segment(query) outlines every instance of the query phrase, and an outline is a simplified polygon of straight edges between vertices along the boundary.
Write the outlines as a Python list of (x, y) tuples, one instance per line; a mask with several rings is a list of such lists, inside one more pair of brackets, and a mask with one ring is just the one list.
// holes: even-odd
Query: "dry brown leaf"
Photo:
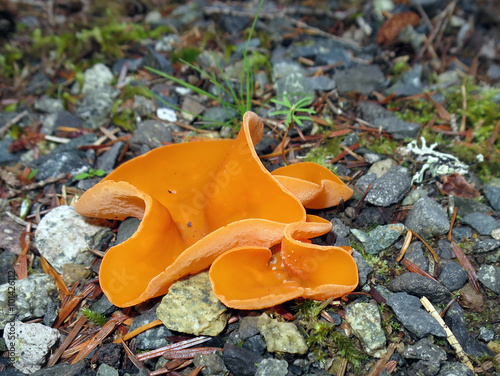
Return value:
[(380, 29), (378, 35), (377, 39), (377, 43), (384, 45), (388, 45), (398, 38), (399, 34), (406, 26), (410, 25), (414, 26), (418, 25), (420, 19), (419, 15), (413, 12), (403, 12), (394, 15), (385, 22)]
[(453, 173), (452, 175), (442, 177), (442, 183), (437, 182), (439, 189), (448, 194), (464, 198), (472, 199), (480, 197), (480, 192), (476, 189), (474, 185), (468, 183), (466, 179), (461, 175), (457, 173)]
[(60, 292), (65, 295), (71, 295), (66, 285), (60, 276), (46, 260), (43, 256), (40, 256), (41, 265), (44, 272), (49, 275), (53, 277)]

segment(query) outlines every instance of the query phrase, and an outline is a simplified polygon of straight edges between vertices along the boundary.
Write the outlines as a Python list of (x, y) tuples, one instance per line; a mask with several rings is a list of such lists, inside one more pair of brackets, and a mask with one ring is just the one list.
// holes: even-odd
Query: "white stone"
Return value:
[(39, 251), (56, 270), (59, 274), (63, 272), (63, 266), (68, 263), (90, 266), (94, 256), (89, 249), (95, 249), (101, 242), (103, 238), (111, 234), (110, 228), (111, 224), (105, 220), (90, 219), (82, 216), (75, 212), (73, 207), (69, 206), (60, 206), (51, 210), (41, 221), (35, 233), (35, 239), (36, 245)]
[(177, 116), (175, 111), (171, 109), (163, 108), (158, 108), (157, 111), (157, 115), (160, 120), (162, 120), (172, 122), (176, 122), (177, 120)]
[(15, 368), (24, 373), (31, 374), (40, 369), (42, 364), (45, 362), (45, 358), (50, 349), (60, 337), (59, 331), (38, 323), (26, 324), (20, 321), (8, 322), (5, 327), (3, 337), (11, 359)]
[(84, 72), (84, 82), (83, 87), (81, 91), (83, 94), (88, 93), (97, 88), (100, 88), (111, 83), (113, 79), (113, 74), (111, 70), (105, 65), (101, 63), (98, 63)]

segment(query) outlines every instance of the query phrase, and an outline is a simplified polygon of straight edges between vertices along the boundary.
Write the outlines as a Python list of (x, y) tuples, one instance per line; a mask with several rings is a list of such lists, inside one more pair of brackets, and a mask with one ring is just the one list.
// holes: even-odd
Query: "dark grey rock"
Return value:
[(369, 185), (373, 183), (377, 178), (377, 175), (374, 173), (368, 173), (362, 176), (357, 180), (355, 185), (363, 192), (364, 192), (368, 189)]
[(500, 240), (494, 239), (485, 239), (483, 240), (479, 240), (475, 243), (473, 249), (475, 254), (476, 253), (481, 253), (490, 252), (500, 248)]
[(485, 214), (491, 212), (492, 208), (485, 204), (472, 199), (469, 199), (456, 196), (454, 199), (454, 203), (457, 208), (457, 214), (462, 217), (464, 217), (469, 214), (477, 212), (477, 213), (481, 213)]
[(250, 21), (249, 17), (244, 16), (226, 15), (222, 15), (221, 20), (221, 26), (228, 32), (233, 35), (236, 35), (248, 26)]
[(438, 303), (447, 303), (451, 296), (449, 291), (441, 284), (419, 274), (408, 272), (398, 276), (389, 282), (388, 287), (392, 292), (403, 292), (420, 297), (426, 296), (429, 300), (435, 304)]
[(423, 252), (422, 242), (412, 242), (409, 246), (405, 254), (404, 259), (411, 261), (413, 263), (425, 271), (428, 271), (429, 261)]
[(492, 231), (499, 227), (500, 227), (500, 223), (499, 223), (492, 217), (482, 213), (471, 213), (462, 218), (460, 221), (467, 224), (477, 231), (480, 235), (491, 235)]
[(495, 332), (484, 327), (480, 327), (480, 332), (478, 338), (486, 342), (488, 342), (492, 341), (495, 337)]
[(348, 50), (341, 48), (333, 48), (328, 51), (323, 53), (319, 53), (315, 55), (315, 65), (322, 65), (339, 64), (339, 66), (349, 66), (351, 63), (351, 56)]
[(173, 74), (174, 70), (172, 65), (169, 60), (166, 59), (163, 55), (156, 51), (151, 46), (147, 46), (147, 53), (144, 59), (144, 66), (152, 68), (168, 74)]
[(96, 372), (88, 365), (86, 360), (73, 364), (63, 363), (55, 365), (51, 367), (41, 369), (32, 374), (32, 376), (95, 376)]
[(306, 78), (309, 84), (314, 90), (321, 91), (330, 91), (334, 89), (335, 89), (336, 85), (334, 80), (326, 76), (323, 75), (321, 76), (308, 77)]
[(436, 250), (440, 258), (448, 260), (456, 257), (451, 245), (451, 243), (446, 239), (442, 239), (438, 240), (438, 249)]
[(488, 77), (493, 80), (500, 79), (500, 65), (492, 65), (488, 68), (487, 73)]
[(163, 146), (163, 142), (172, 142), (172, 137), (171, 133), (166, 124), (160, 121), (154, 120), (145, 120), (139, 124), (131, 140), (130, 144), (131, 150), (138, 151), (145, 144), (149, 149), (153, 149), (158, 147)]
[(392, 136), (396, 139), (401, 140), (406, 138), (410, 138), (414, 139), (418, 134), (420, 127), (420, 125), (416, 123), (404, 121), (396, 117), (385, 117), (387, 118), (375, 119), (372, 124), (377, 128), (381, 128), (386, 131)]
[(261, 335), (255, 335), (245, 340), (242, 346), (245, 349), (257, 354), (262, 355), (265, 353), (266, 349), (266, 344)]
[[(206, 110), (203, 115), (204, 120), (216, 122), (218, 125), (225, 123), (230, 120), (235, 118), (237, 115), (236, 111), (229, 109), (231, 108), (226, 109), (222, 107), (211, 107)], [(213, 129), (212, 125), (207, 127), (207, 129)]]
[(268, 358), (259, 363), (255, 376), (286, 376), (288, 373), (288, 364), (286, 360), (282, 360), (278, 359)]
[(473, 234), (472, 228), (468, 226), (463, 226), (459, 227), (454, 227), (452, 231), (452, 237), (455, 242), (459, 243), (465, 240), (468, 240), (472, 238)]
[[(6, 369), (6, 370), (1, 372), (1, 375), (4, 376), (26, 376), (26, 374), (16, 369), (10, 368), (12, 369)], [(33, 375), (37, 374), (38, 373), (34, 373)]]
[(377, 206), (387, 206), (399, 202), (410, 189), (411, 187), (411, 176), (406, 168), (401, 166), (394, 166), (380, 178), (376, 179), (366, 197), (366, 201)]
[(394, 84), (383, 92), (387, 95), (395, 93), (399, 96), (409, 96), (419, 94), (423, 91), (423, 86), (421, 81), (422, 71), (422, 65), (419, 64), (414, 66), (411, 70), (405, 73)]
[(87, 94), (80, 105), (75, 109), (75, 113), (84, 120), (84, 126), (95, 129), (105, 124), (108, 120), (108, 116), (111, 110), (114, 101), (120, 93), (120, 91), (108, 85), (103, 86), (93, 90)]
[(398, 319), (404, 326), (408, 330), (420, 338), (425, 337), (430, 334), (441, 337), (446, 337), (446, 333), (432, 316), (425, 311), (421, 306), (420, 300), (415, 296), (403, 292), (401, 293), (396, 293), (387, 300), (387, 304), (393, 309)]
[(149, 116), (154, 113), (155, 108), (155, 104), (153, 100), (147, 98), (141, 95), (134, 95), (134, 102), (132, 106), (132, 108), (136, 117), (145, 117)]
[(212, 353), (210, 354), (198, 354), (194, 357), (193, 362), (194, 366), (197, 367), (203, 366), (201, 373), (204, 376), (224, 376), (229, 374), (229, 370), (225, 366), (222, 358), (216, 353)]
[(437, 376), (473, 376), (475, 375), (473, 371), (466, 366), (466, 365), (459, 362), (445, 362)]
[(445, 323), (447, 324), (454, 334), (466, 353), (472, 356), (480, 357), (486, 354), (490, 356), (491, 351), (483, 344), (473, 337), (472, 337), (467, 328), (464, 312), (461, 306), (457, 303), (453, 303), (444, 316)]
[[(164, 338), (173, 335), (171, 331), (167, 329), (164, 325), (160, 325), (150, 329), (137, 335), (137, 345), (138, 349), (144, 350), (149, 349), (154, 349), (166, 346), (170, 343)], [(135, 318), (130, 327), (130, 331), (134, 330), (157, 319), (158, 319), (155, 309), (153, 309)]]
[(226, 343), (224, 346), (223, 357), (225, 366), (235, 375), (248, 376), (254, 376), (257, 369), (256, 365), (261, 362), (264, 358), (260, 355), (234, 345)]
[(394, 117), (394, 113), (386, 109), (382, 106), (377, 103), (368, 101), (358, 103), (358, 108), (359, 114), (361, 119), (373, 124), (376, 119), (387, 118)]
[(500, 267), (495, 266), (491, 265), (482, 265), (477, 272), (477, 276), (479, 281), (485, 286), (496, 293), (500, 295)]
[(59, 313), (60, 303), (55, 301), (49, 301), (49, 302), (46, 307), (46, 311), (44, 316), (43, 319), (43, 324), (48, 327), (52, 327), (52, 326), (55, 322), (57, 318)]
[(384, 225), (386, 222), (380, 211), (377, 207), (371, 206), (364, 208), (361, 212), (356, 218), (354, 223), (358, 227), (363, 227), (375, 225)]
[(125, 143), (120, 141), (113, 144), (110, 149), (106, 151), (99, 156), (97, 160), (96, 167), (98, 169), (104, 170), (108, 174), (113, 171), (113, 170), (118, 158), (123, 150)]
[(101, 297), (90, 306), (90, 309), (94, 312), (98, 313), (105, 316), (112, 313), (113, 312), (117, 309), (109, 300), (106, 295), (103, 294)]
[[(420, 360), (410, 365), (405, 373), (405, 376), (435, 376), (439, 372), (441, 364), (440, 362), (425, 360)], [(382, 373), (379, 374), (382, 375)]]
[(70, 112), (66, 111), (61, 111), (57, 113), (57, 117), (54, 125), (54, 129), (57, 129), (59, 127), (68, 127), (77, 128), (81, 127), (83, 123), (82, 119)]
[(438, 279), (441, 283), (451, 291), (457, 290), (463, 287), (466, 283), (468, 279), (468, 274), (466, 270), (462, 266), (455, 262), (446, 262), (442, 267), (442, 269)]
[(338, 90), (341, 94), (355, 91), (367, 95), (369, 94), (383, 84), (385, 80), (385, 76), (378, 65), (359, 65), (350, 67), (336, 73), (333, 78), (336, 82)]
[(409, 359), (416, 359), (420, 360), (441, 362), (447, 360), (447, 354), (443, 349), (438, 346), (431, 343), (428, 338), (423, 338), (416, 343), (412, 345), (408, 345), (405, 347), (403, 357)]
[(352, 234), (359, 240), (361, 241), (367, 252), (373, 254), (377, 254), (381, 251), (391, 246), (400, 236), (404, 229), (404, 225), (400, 224), (389, 224), (391, 225), (379, 226), (373, 230), (368, 233), (355, 229), (351, 229)]
[(258, 334), (259, 330), (257, 326), (258, 318), (258, 316), (248, 316), (241, 319), (240, 325), (238, 329), (238, 332), (240, 339), (245, 340), (249, 338)]
[(484, 185), (483, 188), (486, 197), (495, 210), (500, 212), (500, 178), (496, 178), (491, 180)]
[(10, 251), (5, 251), (0, 254), (0, 285), (7, 283), (9, 280), (13, 280), (17, 279), (17, 277), (13, 266), (18, 256)]
[[(50, 153), (51, 158), (38, 165), (39, 172), (36, 175), (36, 180), (39, 181), (55, 177), (60, 174), (68, 174), (72, 176), (86, 172), (92, 167), (82, 158), (81, 154), (76, 150), (72, 151), (57, 153)], [(34, 163), (37, 163), (35, 159)]]
[(264, 135), (257, 145), (256, 144), (255, 149), (259, 155), (263, 155), (271, 153), (278, 145), (278, 141), (274, 138), (268, 135)]
[(19, 155), (17, 155), (13, 154), (8, 151), (11, 144), (14, 140), (8, 135), (1, 140), (0, 141), (0, 165), (2, 165), (9, 162), (13, 162), (18, 160), (19, 159)]
[(44, 72), (38, 72), (32, 75), (28, 84), (25, 89), (26, 93), (29, 94), (40, 95), (45, 93), (49, 90), (52, 85), (52, 83), (49, 78)]
[(122, 70), (124, 65), (127, 64), (127, 70), (130, 72), (135, 72), (140, 68), (144, 66), (144, 60), (143, 56), (138, 58), (132, 59), (121, 58), (115, 61), (112, 68), (112, 71), (115, 76), (119, 76)]
[(118, 232), (116, 238), (115, 245), (119, 244), (125, 241), (131, 237), (137, 230), (141, 222), (139, 219), (135, 218), (127, 218), (119, 225)]
[(416, 202), (410, 211), (405, 224), (407, 228), (410, 228), (421, 236), (427, 239), (432, 237), (435, 235), (442, 235), (449, 231), (450, 224), (446, 212), (443, 207), (430, 198), (424, 197)]
[(355, 261), (358, 268), (359, 287), (360, 286), (362, 286), (366, 284), (368, 276), (372, 271), (373, 273), (373, 268), (366, 262), (361, 254), (355, 250), (354, 249), (352, 255)]

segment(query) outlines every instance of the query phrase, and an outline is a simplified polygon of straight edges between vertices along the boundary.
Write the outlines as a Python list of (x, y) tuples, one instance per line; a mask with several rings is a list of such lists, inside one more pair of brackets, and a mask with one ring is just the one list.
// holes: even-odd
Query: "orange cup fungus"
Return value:
[(210, 267), (209, 273), (215, 294), (227, 306), (239, 309), (258, 309), (270, 307), (298, 297), (321, 299), (342, 296), (352, 291), (358, 284), (357, 268), (348, 248), (313, 245), (308, 239), (327, 233), (332, 225), (324, 219), (306, 214), (305, 207), (315, 209), (330, 207), (350, 198), (353, 191), (327, 169), (317, 164), (304, 162), (280, 168), (270, 174), (261, 163), (253, 147), (263, 135), (263, 125), (256, 114), (248, 111), (244, 116), (241, 131), (235, 140), (206, 141), (170, 145), (155, 149), (120, 166), (99, 183), (84, 193), (75, 206), (76, 211), (84, 216), (121, 220), (131, 216), (142, 220), (135, 234), (126, 241), (109, 249), (102, 261), (99, 278), (102, 289), (112, 303), (121, 307), (132, 306), (154, 297), (166, 294), (171, 284), (182, 277), (199, 272)]

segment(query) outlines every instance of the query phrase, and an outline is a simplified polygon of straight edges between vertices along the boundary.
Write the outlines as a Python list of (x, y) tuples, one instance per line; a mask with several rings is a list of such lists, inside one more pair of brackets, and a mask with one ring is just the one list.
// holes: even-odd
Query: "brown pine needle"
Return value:
[(431, 246), (419, 235), (414, 231), (412, 230), (410, 230), (414, 236), (416, 236), (426, 247), (431, 253), (436, 263), (439, 264), (439, 258), (437, 254)]
[(380, 359), (377, 362), (372, 368), (367, 376), (378, 376), (386, 366), (386, 365), (390, 359), (394, 352), (397, 346), (397, 343), (392, 343), (388, 346), (387, 351), (387, 353)]
[(199, 366), (194, 369), (189, 375), (190, 376), (197, 376), (205, 366), (201, 365), (203, 366)]
[(175, 349), (183, 349), (197, 345), (210, 340), (210, 337), (201, 336), (169, 345), (160, 348), (144, 353), (138, 355), (137, 357), (139, 361), (142, 361), (160, 356), (167, 351)]
[(396, 260), (396, 262), (399, 262), (404, 256), (412, 240), (412, 236), (413, 236), (411, 229), (408, 229), (407, 232), (404, 242), (403, 246)]
[(129, 332), (122, 337), (114, 341), (114, 343), (119, 343), (123, 340), (124, 341), (126, 341), (132, 338), (145, 331), (160, 325), (163, 324), (161, 320), (157, 319), (139, 327), (130, 332)]
[(467, 271), (469, 280), (476, 291), (481, 294), (480, 286), (477, 277), (476, 273), (472, 265), (469, 260), (465, 254), (457, 244), (452, 240), (451, 243), (452, 249), (463, 268)]
[(61, 307), (58, 317), (54, 325), (53, 324), (53, 328), (58, 328), (64, 321), (74, 310), (82, 300), (92, 293), (97, 286), (93, 284), (88, 284), (84, 289), (78, 296), (72, 296), (69, 300), (65, 305)]
[(439, 283), (434, 277), (409, 260), (405, 259), (402, 263), (410, 272), (418, 274), (430, 279), (431, 279), (436, 282)]
[(454, 210), (453, 215), (452, 215), (450, 223), (450, 227), (447, 238), (451, 243), (452, 239), (452, 232), (457, 215), (457, 208), (455, 205)]
[(70, 364), (74, 364), (82, 360), (96, 347), (101, 343), (103, 339), (107, 337), (108, 335), (114, 331), (114, 329), (126, 319), (129, 317), (126, 315), (120, 315), (115, 317), (114, 317), (107, 322), (106, 323), (97, 334), (92, 337), (86, 344), (86, 345), (78, 354), (73, 360)]
[(169, 350), (162, 354), (162, 357), (168, 359), (189, 359), (194, 358), (197, 354), (206, 355), (218, 351), (222, 351), (222, 348), (212, 347), (199, 347), (201, 348), (185, 349), (179, 349)]
[(141, 370), (146, 367), (138, 360), (136, 356), (130, 349), (126, 344), (122, 338), (119, 338), (118, 341), (119, 342), (121, 343), (124, 349), (127, 356), (133, 364), (137, 369)]
[(475, 375), (474, 368), (467, 355), (460, 344), (457, 339), (436, 310), (430, 301), (424, 296), (420, 300), (422, 304), (425, 308), (431, 315), (440, 325), (446, 333), (448, 342), (452, 346), (461, 362), (471, 369)]
[(43, 256), (40, 256), (40, 260), (43, 271), (47, 274), (53, 277), (60, 292), (64, 295), (71, 295), (66, 285), (61, 277), (55, 270), (46, 260)]
[(79, 333), (82, 328), (87, 321), (88, 320), (86, 316), (82, 315), (77, 321), (63, 342), (50, 358), (46, 367), (50, 367), (56, 364), (59, 359), (64, 352)]

